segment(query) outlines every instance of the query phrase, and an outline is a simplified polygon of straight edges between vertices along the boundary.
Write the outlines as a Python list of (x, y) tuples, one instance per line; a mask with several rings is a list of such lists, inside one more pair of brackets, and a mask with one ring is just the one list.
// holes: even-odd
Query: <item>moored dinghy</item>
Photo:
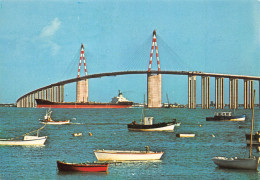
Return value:
[(95, 150), (94, 153), (98, 161), (139, 161), (156, 160), (160, 160), (164, 152), (156, 152), (150, 151), (148, 146), (146, 146), (146, 151), (137, 151), (119, 150)]
[(258, 157), (246, 158), (239, 158), (235, 157), (233, 158), (219, 157), (215, 157), (212, 159), (214, 163), (220, 167), (224, 168), (235, 169), (241, 169), (252, 170), (256, 170), (258, 169), (259, 159)]
[(0, 145), (6, 145), (13, 146), (17, 145), (32, 146), (30, 145), (35, 146), (44, 146), (44, 144), (47, 138), (47, 136), (41, 136), (43, 137), (35, 136), (24, 136), (24, 139), (22, 140), (6, 139), (0, 139)]
[(107, 163), (68, 163), (60, 161), (57, 161), (57, 166), (59, 171), (66, 171), (83, 172), (107, 172), (109, 164)]
[[(233, 158), (219, 157), (215, 157), (212, 159), (214, 163), (220, 167), (224, 168), (235, 169), (251, 170), (255, 170), (258, 171), (259, 159), (259, 157), (251, 157), (252, 147), (252, 141), (253, 127), (254, 109), (254, 102), (253, 105), (252, 115), (251, 128), (251, 134), (250, 149), (249, 158), (236, 158), (238, 157)], [(255, 89), (254, 91), (254, 100), (255, 98)]]

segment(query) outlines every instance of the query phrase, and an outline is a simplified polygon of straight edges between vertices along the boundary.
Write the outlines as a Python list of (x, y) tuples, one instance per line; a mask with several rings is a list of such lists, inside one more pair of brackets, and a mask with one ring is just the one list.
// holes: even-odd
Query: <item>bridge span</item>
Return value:
[[(188, 76), (188, 108), (196, 108), (196, 95), (197, 97), (196, 77), (199, 76), (201, 77), (201, 104), (203, 109), (206, 108), (206, 109), (210, 108), (210, 78), (215, 78), (215, 108), (224, 108), (224, 78), (229, 78), (229, 106), (231, 109), (238, 108), (238, 80), (244, 80), (244, 109), (252, 108), (253, 104), (253, 81), (259, 81), (259, 90), (260, 88), (260, 77), (256, 76), (237, 75), (225, 74), (211, 73), (207, 73), (195, 71), (164, 71), (160, 70), (156, 71), (149, 70), (147, 71), (127, 71), (111, 72), (103, 73), (88, 75), (81, 77), (74, 78), (62, 81), (45, 86), (32, 91), (20, 97), (17, 101), (17, 107), (36, 107), (35, 99), (42, 99), (51, 101), (56, 102), (64, 102), (64, 85), (68, 84), (82, 81), (88, 79), (107, 77), (114, 76), (126, 75), (137, 74), (143, 74), (148, 76), (155, 74), (160, 75), (158, 74), (179, 75)], [(260, 94), (258, 91), (259, 95), (259, 103), (260, 101)]]

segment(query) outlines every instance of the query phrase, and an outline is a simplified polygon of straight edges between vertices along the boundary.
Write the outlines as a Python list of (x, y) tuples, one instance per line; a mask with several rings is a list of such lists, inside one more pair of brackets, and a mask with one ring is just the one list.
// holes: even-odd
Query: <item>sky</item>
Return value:
[[(18, 98), (31, 91), (50, 84), (77, 77), (81, 42), (85, 47), (85, 54), (88, 74), (134, 70), (148, 70), (152, 40), (152, 33), (155, 28), (157, 32), (157, 39), (161, 70), (186, 71), (199, 71), (211, 73), (217, 73), (241, 75), (260, 76), (260, 0), (254, 0), (125, 0), (0, 0), (0, 103), (15, 103)], [(123, 76), (109, 77), (89, 80), (89, 101), (108, 102), (121, 90), (126, 98), (135, 102), (143, 102), (143, 97), (146, 92), (146, 75), (127, 75)], [(162, 101), (167, 103), (166, 94), (168, 94), (170, 103), (178, 102), (186, 105), (188, 98), (188, 83), (187, 76), (163, 75), (162, 80)], [(65, 101), (75, 101), (76, 93), (76, 84), (65, 85)], [(243, 81), (239, 80), (239, 103), (243, 103)], [(197, 103), (200, 103), (200, 78), (197, 77)], [(228, 103), (228, 79), (225, 79), (225, 103)], [(211, 100), (214, 100), (214, 79), (211, 77)], [(153, 56), (152, 71), (157, 69), (156, 55)], [(255, 89), (259, 92), (259, 82), (254, 82)], [(85, 75), (83, 66), (81, 76)], [(257, 92), (256, 103), (259, 100)]]

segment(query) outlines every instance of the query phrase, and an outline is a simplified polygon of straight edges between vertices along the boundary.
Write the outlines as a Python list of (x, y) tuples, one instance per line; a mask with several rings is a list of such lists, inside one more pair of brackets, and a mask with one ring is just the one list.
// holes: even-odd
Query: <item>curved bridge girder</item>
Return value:
[(219, 78), (228, 78), (235, 79), (254, 80), (259, 80), (260, 82), (260, 77), (254, 76), (234, 75), (227, 74), (207, 73), (195, 71), (150, 71), (152, 72), (144, 71), (121, 71), (119, 72), (112, 72), (95, 74), (84, 76), (85, 77), (74, 78), (62, 81), (45, 86), (32, 91), (20, 97), (17, 101), (17, 102), (24, 98), (25, 97), (38, 92), (55, 86), (59, 86), (72, 83), (86, 79), (98, 78), (105, 77), (115, 76), (122, 75), (141, 74), (160, 74), (179, 75), (198, 76), (203, 76)]

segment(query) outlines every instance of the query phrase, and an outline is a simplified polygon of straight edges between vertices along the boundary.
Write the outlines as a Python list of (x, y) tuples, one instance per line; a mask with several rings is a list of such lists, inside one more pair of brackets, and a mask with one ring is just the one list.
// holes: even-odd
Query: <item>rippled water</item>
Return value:
[[(249, 149), (246, 145), (245, 140), (245, 134), (250, 132), (251, 117), (252, 111), (242, 109), (236, 110), (235, 114), (246, 114), (247, 118), (245, 122), (206, 122), (205, 117), (214, 115), (215, 109), (206, 110), (196, 109), (150, 109), (146, 111), (146, 116), (154, 116), (156, 122), (168, 121), (174, 118), (181, 122), (181, 126), (176, 128), (174, 132), (128, 132), (126, 124), (141, 118), (141, 113), (142, 109), (136, 108), (128, 109), (53, 109), (53, 120), (60, 120), (71, 119), (74, 124), (68, 125), (47, 125), (40, 133), (40, 135), (48, 135), (45, 147), (0, 146), (1, 159), (0, 168), (0, 179), (102, 179), (257, 179), (260, 175), (259, 173), (252, 171), (218, 169), (211, 159), (213, 156), (228, 156), (247, 157), (249, 154)], [(110, 164), (108, 173), (59, 173), (56, 166), (56, 160), (64, 160), (68, 162), (76, 162), (97, 161), (92, 150), (99, 149), (140, 150), (144, 150), (144, 146), (150, 146), (150, 150), (155, 151), (164, 151), (165, 153), (160, 161), (152, 162), (133, 162)], [(0, 108), (0, 139), (19, 136), (27, 132), (32, 131), (41, 127), (38, 120), (42, 118), (45, 114), (46, 109), (14, 108)], [(195, 138), (177, 138), (175, 133), (196, 133)], [(260, 112), (257, 107), (255, 110), (255, 130), (258, 130), (260, 118)], [(80, 137), (73, 137), (71, 133), (77, 133), (79, 132), (84, 134)], [(254, 147), (253, 154), (259, 156), (259, 154)], [(93, 136), (88, 136), (90, 131)]]

